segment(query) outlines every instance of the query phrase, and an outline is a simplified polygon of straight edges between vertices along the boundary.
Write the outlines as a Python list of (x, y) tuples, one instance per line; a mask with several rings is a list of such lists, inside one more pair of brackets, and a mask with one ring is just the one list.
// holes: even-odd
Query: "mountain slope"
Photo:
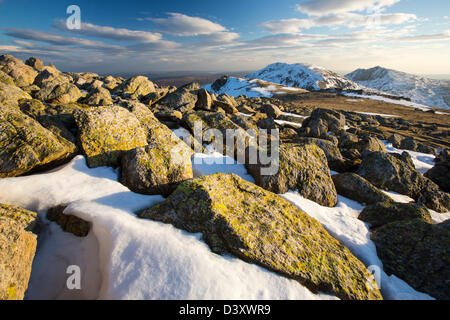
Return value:
[(358, 69), (353, 72), (346, 75), (347, 78), (356, 82), (360, 85), (375, 89), (384, 91), (392, 94), (409, 98), (414, 102), (430, 106), (450, 109), (450, 82), (439, 80), (435, 80), (394, 70), (383, 68), (378, 66), (370, 69)]
[(279, 63), (274, 63), (254, 73), (247, 75), (246, 78), (251, 79), (260, 79), (293, 87), (301, 88), (312, 91), (328, 89), (349, 90), (364, 90), (364, 87), (336, 73), (315, 65), (299, 63), (295, 64)]

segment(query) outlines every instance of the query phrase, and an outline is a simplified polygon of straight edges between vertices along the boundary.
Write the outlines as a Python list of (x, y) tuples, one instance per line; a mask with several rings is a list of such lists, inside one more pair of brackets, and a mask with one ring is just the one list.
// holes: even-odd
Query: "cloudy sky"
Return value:
[[(223, 1), (211, 0), (192, 1), (178, 0), (153, 1), (149, 0), (108, 1), (61, 0), (0, 0), (0, 53), (8, 53), (24, 58), (34, 55), (40, 57), (47, 63), (52, 62), (65, 71), (92, 71), (106, 74), (129, 73), (160, 73), (166, 71), (209, 71), (216, 72), (257, 70), (272, 62), (305, 62), (317, 64), (339, 72), (348, 72), (360, 67), (371, 67), (379, 65), (407, 72), (421, 74), (450, 74), (450, 1), (446, 0), (230, 0)], [(67, 7), (74, 3), (81, 9), (81, 28), (69, 30), (67, 26)]]

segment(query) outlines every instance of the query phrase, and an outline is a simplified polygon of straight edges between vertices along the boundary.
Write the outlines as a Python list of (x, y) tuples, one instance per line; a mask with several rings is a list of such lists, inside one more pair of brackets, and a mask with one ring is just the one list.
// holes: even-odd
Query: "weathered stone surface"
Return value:
[(416, 170), (409, 154), (405, 151), (402, 155), (393, 153), (371, 152), (365, 152), (363, 161), (357, 173), (381, 189), (394, 191), (401, 194), (407, 195), (431, 209), (440, 212), (445, 212), (450, 210), (450, 196), (443, 192), (439, 191), (439, 187), (433, 182), (416, 171)]
[(134, 115), (124, 108), (115, 106), (109, 107), (95, 107), (84, 109), (78, 109), (73, 113), (79, 130), (79, 137), (80, 145), (86, 157), (88, 166), (92, 168), (102, 166), (111, 166), (116, 167), (120, 165), (120, 156), (126, 151), (139, 147), (147, 145), (147, 133), (135, 115)]
[(319, 222), (309, 216), (287, 201), (232, 174), (217, 174), (201, 177), (182, 183), (166, 201), (140, 213), (141, 217), (173, 224), (177, 227), (195, 233), (201, 232), (204, 239), (215, 253), (231, 253), (246, 261), (252, 262), (296, 280), (309, 288), (314, 292), (320, 291), (334, 294), (343, 299), (382, 299), (377, 287), (370, 288), (370, 274), (362, 263), (352, 255), (350, 251), (329, 235)]
[(31, 96), (27, 93), (22, 90), (18, 87), (12, 84), (0, 83), (0, 108), (17, 108), (18, 106), (18, 100), (23, 99), (31, 99)]
[(365, 151), (378, 152), (386, 152), (386, 148), (384, 144), (377, 138), (366, 135), (360, 135), (359, 140), (353, 147), (358, 150), (361, 154)]
[(333, 175), (332, 178), (338, 194), (361, 203), (370, 204), (381, 202), (394, 202), (391, 198), (379, 190), (369, 182), (365, 179), (353, 173), (342, 173), (344, 174)]
[(195, 108), (198, 109), (202, 110), (211, 111), (212, 109), (212, 101), (213, 101), (210, 95), (207, 90), (203, 89), (199, 89), (198, 92), (197, 103), (196, 101)]
[(437, 155), (437, 151), (435, 148), (428, 146), (416, 141), (413, 137), (407, 137), (400, 142), (400, 144), (399, 148), (402, 149), (420, 152), (430, 154)]
[(32, 264), (34, 258), (37, 242), (37, 236), (31, 232), (35, 224), (37, 215), (36, 213), (17, 207), (0, 204), (0, 300), (19, 300), (23, 299), (28, 286)]
[(147, 77), (141, 76), (137, 76), (129, 79), (118, 86), (114, 89), (114, 93), (122, 96), (126, 98), (138, 99), (147, 95), (155, 90), (155, 85)]
[(111, 95), (108, 89), (106, 89), (102, 87), (98, 87), (91, 90), (87, 96), (83, 100), (83, 102), (89, 105), (101, 105), (103, 106), (110, 105), (113, 103)]
[(260, 109), (259, 111), (264, 113), (268, 115), (268, 117), (275, 119), (277, 119), (282, 113), (280, 109), (276, 106), (272, 104), (264, 104)]
[(234, 107), (231, 103), (223, 101), (217, 100), (213, 100), (212, 103), (212, 109), (215, 111), (222, 109), (223, 110), (228, 114), (236, 114), (239, 112), (236, 107)]
[(56, 161), (65, 159), (71, 154), (71, 150), (68, 149), (67, 145), (61, 143), (61, 140), (52, 133), (40, 125), (38, 122), (19, 111), (7, 110), (0, 108), (0, 177), (8, 177), (17, 176), (26, 173), (35, 168), (44, 166)]
[(297, 190), (304, 197), (325, 206), (332, 207), (337, 204), (337, 193), (331, 177), (325, 154), (320, 148), (313, 144), (304, 144), (282, 143), (279, 149), (279, 169), (275, 174), (269, 175), (262, 175), (262, 170), (265, 166), (258, 164), (246, 164), (248, 171), (253, 177), (258, 185), (269, 191), (279, 194), (283, 194), (291, 190)]
[(2, 55), (0, 58), (0, 69), (11, 77), (16, 85), (20, 87), (27, 86), (33, 84), (34, 80), (37, 76), (37, 72), (31, 67), (25, 64), (20, 60), (10, 55)]
[(196, 83), (191, 83), (184, 86), (165, 96), (159, 103), (172, 109), (175, 109), (183, 113), (188, 111), (194, 109), (197, 101), (197, 92), (200, 88), (200, 85)]
[(393, 274), (404, 280), (416, 290), (427, 293), (437, 299), (450, 300), (450, 288), (448, 280), (450, 279), (450, 220), (436, 225), (430, 224), (419, 219), (414, 220), (401, 221), (388, 224), (374, 230), (371, 237), (377, 248), (377, 252), (379, 257), (383, 263), (384, 270), (389, 274)]
[(439, 186), (442, 190), (446, 192), (450, 192), (450, 159), (447, 149), (440, 154), (442, 160), (438, 161), (434, 167), (425, 173), (425, 177), (429, 178)]
[(30, 57), (30, 58), (26, 60), (25, 64), (33, 68), (37, 71), (39, 72), (43, 70), (44, 68), (44, 64), (42, 60), (38, 58), (34, 57)]
[(66, 232), (71, 233), (78, 237), (86, 237), (90, 230), (90, 223), (82, 219), (72, 215), (68, 215), (64, 214), (64, 210), (68, 207), (65, 205), (61, 205), (56, 207), (50, 208), (47, 212), (46, 216), (48, 220), (55, 222)]
[(319, 108), (314, 110), (309, 118), (305, 119), (302, 126), (303, 134), (307, 136), (319, 138), (326, 138), (328, 132), (332, 132), (338, 134), (342, 130), (344, 130), (346, 121), (344, 115), (337, 111)]
[(43, 99), (47, 102), (53, 104), (64, 104), (76, 102), (82, 97), (81, 91), (74, 84), (68, 83), (63, 83), (55, 86), (51, 92)]
[(397, 203), (390, 201), (392, 202), (381, 202), (367, 206), (364, 209), (360, 214), (358, 218), (363, 221), (370, 223), (372, 228), (376, 228), (389, 223), (398, 221), (420, 219), (428, 223), (433, 223), (429, 212), (425, 207), (414, 203)]

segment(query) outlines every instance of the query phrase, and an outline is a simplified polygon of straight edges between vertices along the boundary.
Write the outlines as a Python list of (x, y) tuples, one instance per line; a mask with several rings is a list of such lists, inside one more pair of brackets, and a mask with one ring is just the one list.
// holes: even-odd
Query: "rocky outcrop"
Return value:
[(389, 223), (399, 221), (418, 219), (428, 223), (433, 223), (429, 212), (425, 207), (417, 204), (411, 203), (380, 202), (380, 203), (373, 204), (366, 207), (364, 209), (360, 214), (358, 218), (363, 221), (370, 223), (372, 228), (376, 228)]
[(38, 58), (34, 57), (30, 57), (30, 58), (26, 60), (25, 64), (31, 67), (37, 71), (37, 72), (41, 72), (44, 68), (44, 64), (42, 60)]
[(83, 100), (83, 102), (89, 105), (99, 105), (103, 106), (110, 105), (113, 103), (111, 95), (109, 90), (102, 87), (96, 87), (98, 88), (93, 88), (89, 93)]
[(73, 152), (69, 147), (69, 141), (63, 141), (62, 138), (56, 136), (33, 119), (19, 111), (7, 110), (0, 108), (0, 138), (0, 177), (8, 177), (17, 176), (28, 172), (33, 169), (49, 165), (52, 163), (63, 160), (70, 156)]
[(169, 108), (177, 110), (184, 113), (190, 110), (194, 109), (197, 101), (197, 92), (200, 88), (200, 85), (196, 83), (191, 83), (179, 88), (173, 92), (165, 96), (159, 103), (160, 104)]
[(371, 238), (374, 242), (377, 248), (377, 252), (379, 257), (383, 263), (384, 270), (389, 274), (393, 274), (405, 281), (415, 289), (421, 292), (427, 293), (433, 297), (444, 300), (450, 300), (450, 287), (447, 280), (450, 279), (450, 256), (449, 252), (450, 244), (450, 220), (436, 225), (425, 222), (420, 219), (401, 221), (388, 224), (377, 229), (372, 233)]
[(393, 153), (371, 152), (366, 152), (364, 156), (363, 161), (357, 173), (381, 189), (394, 191), (403, 195), (407, 195), (431, 209), (440, 212), (445, 212), (450, 210), (450, 195), (439, 190), (439, 187), (433, 182), (416, 171), (416, 170), (409, 154), (405, 151), (402, 155)]
[(338, 194), (361, 203), (370, 204), (374, 204), (380, 202), (392, 202), (393, 200), (388, 196), (378, 189), (365, 179), (353, 173), (342, 173), (344, 174), (333, 175), (332, 178)]
[(37, 236), (31, 232), (36, 222), (37, 213), (26, 210), (18, 207), (0, 204), (0, 300), (22, 300), (27, 289), (31, 271), (32, 264), (35, 254), (37, 242)]
[(120, 164), (120, 158), (124, 152), (147, 145), (147, 133), (135, 115), (124, 108), (115, 106), (109, 107), (95, 107), (75, 110), (74, 115), (79, 131), (79, 137), (80, 145), (86, 157), (88, 166), (92, 168), (103, 166), (109, 166), (118, 167)]
[(18, 100), (23, 99), (31, 99), (31, 96), (27, 93), (22, 90), (18, 87), (12, 84), (9, 84), (4, 82), (0, 82), (0, 108), (17, 108), (18, 106)]
[(264, 104), (260, 109), (259, 111), (264, 113), (268, 115), (268, 117), (275, 119), (277, 119), (282, 113), (280, 109), (275, 105), (271, 104)]
[(166, 201), (140, 213), (140, 217), (170, 223), (189, 232), (202, 233), (205, 241), (215, 253), (230, 253), (247, 261), (257, 264), (298, 281), (315, 292), (320, 291), (334, 294), (343, 299), (382, 299), (378, 289), (369, 285), (370, 274), (362, 263), (352, 255), (350, 251), (329, 235), (318, 221), (314, 220), (289, 202), (232, 174), (217, 174), (201, 177), (182, 183)]
[(332, 110), (318, 108), (312, 112), (311, 116), (303, 121), (302, 130), (302, 134), (305, 136), (320, 138), (326, 139), (330, 132), (337, 134), (342, 130), (344, 130), (346, 121), (344, 116), (342, 113)]
[(283, 194), (291, 190), (297, 190), (304, 197), (325, 206), (332, 207), (337, 204), (337, 195), (336, 190), (330, 175), (330, 171), (328, 166), (326, 157), (322, 149), (313, 144), (300, 144), (282, 143), (279, 149), (279, 156), (278, 169), (276, 173), (269, 175), (262, 175), (262, 169), (267, 166), (260, 164), (246, 164), (248, 171), (253, 177), (258, 185), (269, 191), (279, 194)]

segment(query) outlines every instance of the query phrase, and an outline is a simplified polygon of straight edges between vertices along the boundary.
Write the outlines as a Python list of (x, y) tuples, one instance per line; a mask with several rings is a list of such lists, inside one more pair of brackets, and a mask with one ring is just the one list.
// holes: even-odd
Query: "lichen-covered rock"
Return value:
[(0, 58), (0, 69), (7, 74), (13, 79), (15, 84), (20, 87), (31, 85), (34, 81), (38, 73), (31, 67), (25, 64), (20, 60), (10, 55), (2, 55)]
[(102, 87), (98, 87), (93, 89), (89, 92), (89, 93), (83, 100), (83, 102), (89, 105), (101, 105), (103, 106), (110, 105), (113, 103), (111, 95), (109, 90)]
[(70, 156), (72, 152), (67, 145), (63, 144), (60, 139), (33, 119), (18, 111), (11, 110), (0, 108), (0, 177), (8, 177), (17, 176), (28, 172), (35, 168), (49, 165), (51, 163), (65, 159)]
[(0, 300), (22, 300), (27, 289), (31, 271), (32, 264), (35, 254), (37, 242), (37, 236), (31, 232), (35, 224), (37, 215), (36, 213), (18, 207), (0, 204)]
[(253, 177), (258, 185), (269, 191), (279, 194), (283, 194), (291, 190), (297, 190), (304, 197), (325, 206), (332, 207), (337, 204), (337, 195), (336, 190), (330, 175), (330, 171), (328, 166), (326, 157), (322, 149), (313, 144), (304, 144), (284, 143), (280, 145), (279, 152), (278, 169), (275, 174), (267, 175), (262, 175), (262, 169), (267, 166), (260, 164), (246, 164), (248, 171)]
[(428, 146), (416, 141), (413, 137), (408, 137), (400, 141), (400, 143), (399, 148), (402, 149), (420, 152), (423, 153), (437, 155), (437, 152), (435, 148)]
[(158, 143), (153, 143), (145, 147), (136, 148), (125, 153), (122, 157), (121, 183), (128, 187), (133, 191), (139, 193), (152, 195), (153, 194), (161, 194), (166, 197), (174, 190), (178, 183), (184, 181), (193, 177), (191, 158), (193, 151), (182, 141), (177, 138), (179, 143), (175, 145), (161, 141)]
[[(431, 169), (425, 173), (425, 178), (426, 177), (430, 179), (438, 185), (442, 190), (446, 192), (450, 192), (450, 157), (447, 156), (441, 161), (437, 162), (435, 166)], [(446, 152), (448, 153), (448, 151), (443, 151), (443, 153)]]
[(376, 228), (389, 223), (406, 220), (420, 219), (428, 223), (433, 223), (429, 212), (425, 207), (414, 203), (398, 203), (390, 201), (391, 202), (381, 202), (367, 206), (364, 209), (360, 214), (358, 218), (363, 221), (370, 223), (372, 228)]
[(158, 102), (162, 105), (166, 106), (171, 109), (175, 109), (183, 113), (188, 111), (194, 109), (197, 101), (197, 92), (200, 88), (200, 85), (196, 83), (191, 83), (181, 87), (167, 95), (161, 100)]
[(76, 102), (82, 97), (81, 91), (77, 87), (76, 85), (69, 83), (63, 83), (55, 86), (51, 92), (43, 99), (47, 102), (53, 104), (64, 104)]
[(150, 93), (155, 91), (155, 85), (147, 77), (143, 76), (137, 76), (129, 79), (118, 86), (114, 89), (114, 93), (122, 96), (126, 98), (138, 99), (147, 95)]
[(18, 104), (18, 100), (23, 99), (31, 99), (31, 96), (27, 93), (22, 90), (18, 87), (12, 84), (0, 83), (0, 108), (16, 108), (17, 110)]
[(378, 189), (365, 179), (353, 173), (342, 173), (344, 174), (333, 175), (332, 178), (338, 194), (361, 203), (370, 204), (381, 202), (394, 202), (391, 198), (384, 193)]
[(365, 151), (378, 152), (386, 152), (386, 148), (384, 144), (377, 138), (369, 136), (365, 134), (364, 134), (359, 137), (359, 141), (353, 145), (353, 148), (357, 149), (361, 154)]
[(282, 113), (280, 109), (276, 106), (272, 104), (266, 104), (262, 105), (259, 111), (264, 113), (268, 115), (268, 117), (275, 119), (277, 119)]
[(446, 300), (450, 300), (450, 286), (448, 281), (450, 277), (450, 219), (444, 222), (436, 225), (430, 224), (420, 219), (401, 221), (388, 224), (374, 230), (371, 237), (377, 248), (377, 253), (383, 264), (384, 270), (389, 274), (393, 274), (405, 281), (415, 289), (428, 294), (438, 299)]
[(36, 71), (41, 72), (44, 68), (44, 64), (42, 60), (38, 58), (34, 57), (30, 57), (30, 58), (26, 60), (25, 64), (35, 69)]
[(369, 285), (370, 274), (362, 263), (352, 255), (350, 251), (329, 235), (319, 222), (309, 216), (287, 201), (278, 196), (244, 180), (234, 174), (216, 174), (201, 177), (182, 183), (166, 201), (140, 213), (140, 217), (170, 223), (189, 232), (197, 233), (201, 232), (206, 243), (217, 253), (231, 253), (244, 260), (255, 263), (300, 282), (315, 292), (320, 291), (334, 294), (343, 299), (382, 299), (378, 289)]
[(61, 205), (56, 207), (50, 208), (47, 212), (46, 216), (48, 220), (55, 222), (66, 232), (71, 233), (78, 237), (86, 237), (90, 230), (90, 223), (82, 219), (72, 215), (68, 215), (64, 214), (64, 210), (68, 207), (65, 205)]
[(115, 106), (109, 107), (96, 107), (75, 110), (74, 115), (75, 120), (79, 129), (79, 137), (80, 145), (86, 157), (88, 166), (92, 168), (103, 166), (109, 166), (118, 167), (120, 164), (120, 157), (126, 151), (139, 147), (147, 145), (147, 134), (137, 117), (124, 108)]
[(212, 107), (212, 99), (210, 95), (207, 90), (203, 89), (199, 89), (201, 90), (198, 90), (198, 94), (197, 101), (195, 107), (197, 109), (209, 111), (211, 111)]
[(328, 134), (330, 132), (337, 134), (342, 130), (344, 130), (346, 121), (344, 115), (337, 111), (325, 109), (318, 108), (312, 112), (310, 117), (304, 120), (302, 127), (303, 134), (307, 136), (319, 138), (325, 138)]
[(415, 168), (410, 156), (406, 151), (402, 154), (375, 152), (365, 152), (363, 160), (357, 173), (381, 189), (394, 191), (401, 194), (406, 195), (434, 210), (440, 212), (445, 212), (450, 210), (450, 195), (439, 190), (439, 187), (433, 182), (419, 173)]

